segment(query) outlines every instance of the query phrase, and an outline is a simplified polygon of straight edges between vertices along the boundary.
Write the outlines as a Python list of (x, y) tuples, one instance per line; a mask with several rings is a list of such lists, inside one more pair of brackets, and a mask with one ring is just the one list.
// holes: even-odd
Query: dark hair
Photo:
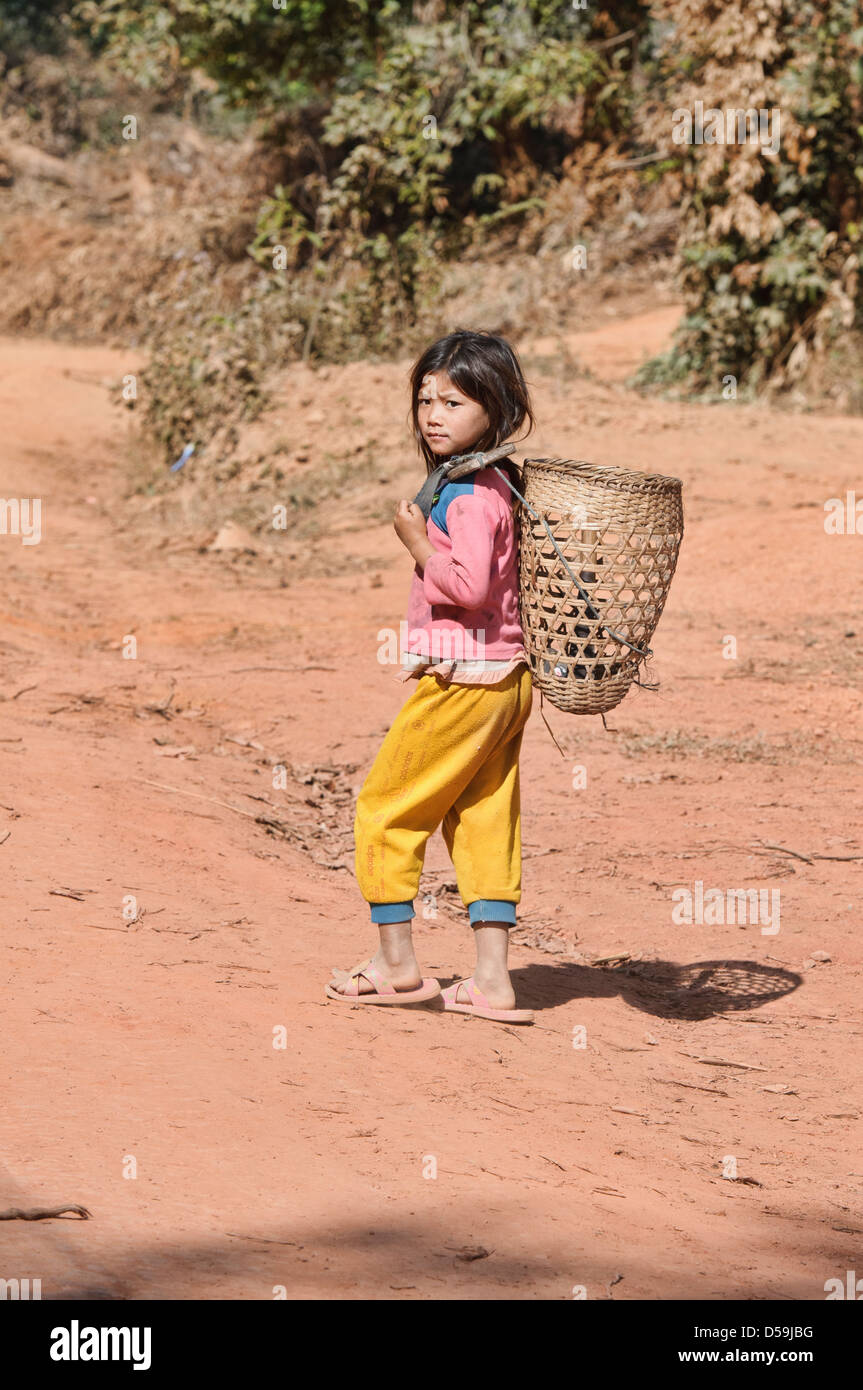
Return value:
[(430, 373), (445, 371), (459, 390), (483, 406), (489, 418), (489, 428), (472, 447), (478, 451), (488, 451), (504, 442), (528, 420), (527, 434), (536, 426), (525, 379), (515, 351), (505, 339), (489, 332), (457, 330), (433, 343), (418, 359), (411, 370), (411, 418), (416, 444), (430, 475), (445, 456), (435, 455), (422, 436), (418, 421), (418, 400), (423, 379)]

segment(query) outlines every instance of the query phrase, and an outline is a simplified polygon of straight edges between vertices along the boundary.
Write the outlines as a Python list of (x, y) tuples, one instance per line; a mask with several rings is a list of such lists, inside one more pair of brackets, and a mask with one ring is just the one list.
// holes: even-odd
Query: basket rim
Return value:
[(549, 458), (524, 458), (521, 462), (521, 466), (537, 465), (559, 473), (579, 476), (590, 475), (590, 480), (600, 485), (609, 486), (626, 482), (629, 486), (647, 485), (653, 487), (660, 486), (667, 490), (682, 492), (683, 484), (682, 480), (670, 475), (643, 472), (614, 465), (596, 464), (586, 460), (566, 459), (556, 456)]

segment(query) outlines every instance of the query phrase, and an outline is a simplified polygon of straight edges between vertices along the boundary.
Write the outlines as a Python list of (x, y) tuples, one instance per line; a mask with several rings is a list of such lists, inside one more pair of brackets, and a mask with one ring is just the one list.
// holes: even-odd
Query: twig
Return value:
[(863, 855), (831, 855), (812, 852), (805, 854), (777, 844), (773, 844), (761, 841), (764, 849), (778, 851), (789, 855), (795, 858), (811, 864), (814, 860), (844, 862), (851, 862), (863, 860)]
[(324, 302), (322, 296), (316, 305), (309, 322), (302, 349), (302, 363), (307, 364), (310, 357), (312, 345), (322, 311)]
[(549, 1185), (547, 1181), (526, 1176), (508, 1175), (499, 1174), (480, 1165), (480, 1171), (484, 1172), (499, 1179), (504, 1180), (522, 1182), (526, 1181), (539, 1183), (542, 1185)]
[(712, 1095), (727, 1097), (729, 1093), (717, 1090), (711, 1087), (705, 1087), (697, 1085), (693, 1083), (687, 1083), (670, 1079), (655, 1077), (653, 1079), (661, 1083), (703, 1091)]
[(756, 1070), (764, 1072), (769, 1069), (752, 1064), (747, 1064), (720, 1058), (707, 1057), (692, 1053), (681, 1051), (679, 1054), (691, 1058), (704, 1065), (726, 1066), (738, 1069)]
[(670, 157), (665, 151), (655, 151), (650, 154), (622, 161), (616, 161), (611, 163), (608, 167), (613, 170), (639, 167), (656, 161), (660, 159)]
[(540, 714), (555, 745), (563, 758), (567, 756), (557, 739), (544, 713), (542, 694), (541, 690), (540, 710)]
[(761, 842), (764, 848), (782, 852), (804, 862), (812, 864), (812, 856), (810, 856), (783, 846), (766, 842)]
[(246, 1240), (263, 1243), (272, 1243), (282, 1245), (295, 1246), (298, 1242), (290, 1240), (278, 1240), (270, 1238), (257, 1237), (249, 1235), (243, 1235), (239, 1233), (226, 1232), (225, 1234), (231, 1237)]
[(153, 703), (144, 705), (143, 709), (148, 712), (158, 714), (162, 716), (167, 720), (172, 717), (172, 712), (170, 708), (175, 696), (175, 690), (173, 687), (166, 700), (159, 704)]
[(602, 50), (616, 46), (625, 42), (636, 35), (637, 29), (633, 28), (613, 37), (599, 42), (593, 45), (596, 50)]
[(226, 672), (219, 671), (195, 672), (195, 679), (223, 678), (224, 674), (236, 674), (254, 671), (277, 672), (286, 672), (290, 673), (314, 670), (337, 671), (336, 667), (316, 665), (286, 667), (256, 666), (241, 668), (228, 668)]
[(69, 1204), (48, 1208), (37, 1207), (29, 1209), (11, 1208), (0, 1212), (0, 1220), (18, 1220), (33, 1221), (54, 1218), (70, 1212), (77, 1214), (80, 1218), (85, 1220), (90, 1218), (91, 1214), (87, 1208), (77, 1204)]
[(15, 700), (22, 694), (37, 688), (37, 684), (35, 684), (22, 688), (8, 698), (11, 701)]
[(863, 855), (825, 855), (814, 853), (812, 859), (842, 862), (847, 862), (863, 860)]
[(142, 783), (162, 790), (185, 795), (201, 799), (211, 804), (217, 805), (253, 820), (258, 818), (252, 813), (221, 801), (187, 789), (176, 788), (165, 784), (157, 783), (148, 779), (137, 779)]
[(502, 1104), (523, 1113), (535, 1113), (534, 1108), (529, 1108), (517, 1106), (509, 1102), (497, 1097), (491, 1097), (485, 1096), (487, 1100)]
[(309, 664), (309, 665), (286, 667), (255, 666), (243, 668), (232, 668), (229, 673), (242, 673), (256, 671), (265, 671), (286, 672), (293, 673), (314, 670), (335, 672), (338, 668), (330, 666)]

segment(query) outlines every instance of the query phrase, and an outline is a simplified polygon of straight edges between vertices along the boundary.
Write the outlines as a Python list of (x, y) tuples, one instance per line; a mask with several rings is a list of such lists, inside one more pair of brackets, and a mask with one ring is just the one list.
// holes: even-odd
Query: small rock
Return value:
[(825, 951), (821, 950), (817, 950), (812, 952), (811, 953), (811, 959), (816, 962), (824, 963), (833, 961), (831, 955)]
[(255, 539), (249, 531), (233, 522), (229, 522), (220, 528), (212, 542), (208, 545), (207, 549), (212, 552), (241, 550), (256, 553), (257, 545)]

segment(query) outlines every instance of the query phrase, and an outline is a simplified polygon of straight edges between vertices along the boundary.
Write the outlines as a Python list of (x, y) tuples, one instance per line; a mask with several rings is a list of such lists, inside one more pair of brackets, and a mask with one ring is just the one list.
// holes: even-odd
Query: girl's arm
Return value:
[(419, 508), (414, 508), (417, 518), (406, 512), (413, 504), (401, 503), (396, 518), (396, 530), (414, 558), (422, 573), (425, 598), (431, 604), (455, 605), (469, 610), (481, 608), (488, 599), (497, 517), (479, 494), (469, 494), (454, 498), (447, 509), (446, 526), (452, 545), (452, 553), (447, 555), (436, 550), (428, 539), (424, 519)]
[(435, 551), (428, 538), (426, 520), (419, 506), (410, 501), (403, 500), (398, 503), (395, 516), (394, 525), (397, 535), (413, 557), (421, 572), (427, 560)]

